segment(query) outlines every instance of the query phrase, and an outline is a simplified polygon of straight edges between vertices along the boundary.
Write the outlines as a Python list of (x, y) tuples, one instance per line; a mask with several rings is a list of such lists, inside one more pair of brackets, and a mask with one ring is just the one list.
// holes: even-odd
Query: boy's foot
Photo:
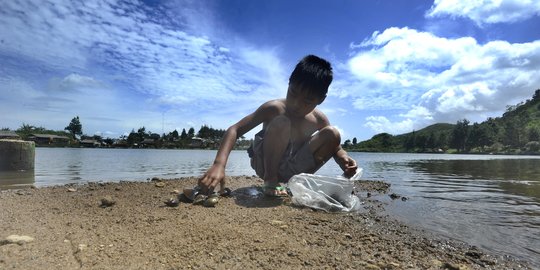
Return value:
[(264, 195), (272, 197), (284, 197), (288, 196), (288, 193), (285, 187), (281, 186), (277, 185), (279, 186), (264, 185), (262, 188), (263, 192)]

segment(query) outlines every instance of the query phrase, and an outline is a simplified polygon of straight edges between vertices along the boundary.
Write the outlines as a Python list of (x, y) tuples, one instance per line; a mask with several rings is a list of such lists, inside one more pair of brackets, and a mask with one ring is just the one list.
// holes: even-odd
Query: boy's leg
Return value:
[(295, 152), (293, 156), (287, 158), (287, 160), (280, 165), (279, 175), (280, 175), (282, 181), (288, 181), (293, 176), (302, 173), (308, 173), (312, 174), (322, 167), (326, 161), (330, 159), (337, 151), (339, 149), (340, 141), (340, 135), (337, 129), (333, 127), (325, 127), (311, 137), (310, 141), (303, 145)]
[[(290, 141), (291, 122), (286, 116), (278, 116), (271, 121), (268, 125), (264, 137), (263, 145), (264, 161), (264, 166), (265, 170), (264, 177), (265, 185), (272, 187), (274, 186), (278, 186), (278, 172), (281, 159)], [(284, 195), (280, 193), (287, 192), (275, 190), (273, 195)]]
[(313, 136), (309, 142), (309, 147), (314, 158), (316, 167), (312, 173), (316, 171), (326, 163), (338, 150), (340, 145), (341, 139), (339, 131), (333, 126), (329, 126), (322, 129), (316, 134)]

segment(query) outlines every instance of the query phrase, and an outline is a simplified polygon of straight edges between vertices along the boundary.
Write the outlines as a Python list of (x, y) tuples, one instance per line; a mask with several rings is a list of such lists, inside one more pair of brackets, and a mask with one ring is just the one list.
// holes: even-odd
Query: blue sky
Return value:
[(197, 131), (202, 124), (225, 129), (255, 109), (266, 100), (284, 97), (290, 73), (299, 59), (308, 54), (320, 55), (334, 65), (334, 78), (327, 99), (320, 107), (343, 134), (344, 139), (367, 139), (380, 132), (401, 134), (439, 122), (454, 123), (463, 117), (473, 122), (502, 115), (507, 105), (512, 105), (531, 97), (540, 83), (540, 0), (527, 0), (343, 1), (284, 1), (215, 0), (187, 1), (22, 1), (3, 1), (0, 14), (0, 127), (16, 129), (24, 123), (62, 131), (74, 116), (80, 116), (84, 134), (116, 138), (144, 126), (148, 130), (158, 133), (192, 127)]

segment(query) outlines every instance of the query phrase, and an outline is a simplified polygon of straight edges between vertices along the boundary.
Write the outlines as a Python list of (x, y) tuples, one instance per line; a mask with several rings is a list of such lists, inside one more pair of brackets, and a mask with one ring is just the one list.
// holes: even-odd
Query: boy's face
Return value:
[(301, 87), (296, 86), (291, 84), (289, 86), (286, 98), (287, 113), (292, 117), (303, 117), (314, 110), (316, 106), (320, 104), (324, 101), (325, 97), (321, 98), (311, 94), (307, 91)]

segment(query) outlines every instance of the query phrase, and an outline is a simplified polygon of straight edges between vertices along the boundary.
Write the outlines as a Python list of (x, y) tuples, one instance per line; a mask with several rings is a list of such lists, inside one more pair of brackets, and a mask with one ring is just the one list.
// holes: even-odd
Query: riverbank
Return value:
[[(510, 259), (487, 254), (482, 250), (432, 235), (406, 226), (383, 214), (384, 206), (376, 197), (387, 196), (388, 184), (378, 181), (360, 181), (358, 188), (361, 199), (364, 203), (364, 211), (358, 214), (332, 214), (293, 207), (284, 200), (256, 196), (250, 187), (262, 185), (261, 179), (250, 177), (230, 177), (228, 185), (233, 191), (231, 198), (222, 198), (215, 208), (182, 203), (176, 207), (168, 207), (162, 202), (174, 196), (173, 191), (194, 186), (196, 178), (187, 178), (149, 182), (94, 183), (20, 190), (0, 191), (0, 269), (177, 269), (295, 269), (299, 268), (372, 269), (524, 269), (524, 265)], [(29, 236), (20, 240), (2, 240), (11, 235)], [(100, 202), (105, 198), (114, 202), (113, 206), (103, 207)]]

